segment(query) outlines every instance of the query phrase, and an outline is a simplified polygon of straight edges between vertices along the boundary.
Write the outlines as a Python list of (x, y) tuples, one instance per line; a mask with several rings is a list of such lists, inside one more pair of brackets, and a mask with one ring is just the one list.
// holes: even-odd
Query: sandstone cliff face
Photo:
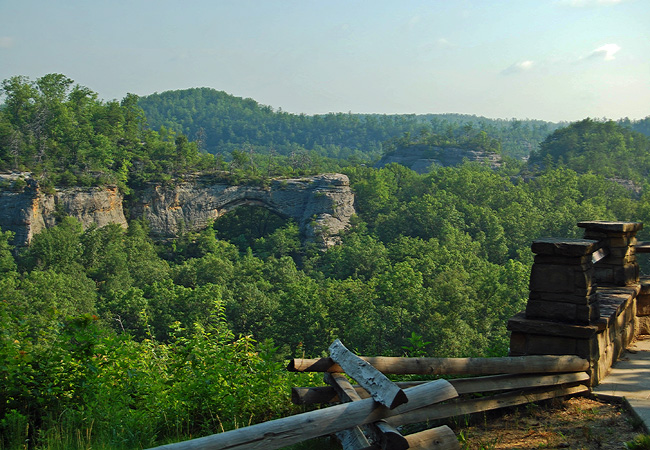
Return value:
[(161, 238), (171, 238), (177, 236), (181, 231), (198, 230), (206, 227), (208, 223), (240, 205), (250, 205), (263, 206), (284, 217), (292, 218), (296, 221), (303, 236), (310, 241), (314, 241), (323, 246), (333, 245), (337, 240), (338, 233), (348, 226), (350, 218), (354, 212), (354, 199), (347, 176), (340, 174), (325, 174), (312, 177), (293, 179), (272, 180), (270, 187), (244, 186), (231, 186), (224, 184), (203, 185), (192, 182), (184, 183), (171, 187), (152, 185), (138, 193), (131, 211), (133, 217), (145, 217), (153, 234)]
[[(28, 245), (34, 235), (56, 224), (57, 218), (63, 213), (78, 219), (85, 229), (94, 224), (101, 227), (113, 222), (126, 228), (127, 223), (123, 210), (123, 197), (115, 186), (91, 188), (76, 188), (58, 189), (52, 194), (43, 193), (35, 180), (31, 179), (29, 174), (17, 174), (0, 174), (0, 182), (4, 188), (0, 192), (0, 230), (5, 231), (11, 231), (15, 232), (14, 245), (19, 246)], [(16, 189), (14, 183), (19, 179), (25, 180), (27, 186), (23, 189)]]
[(427, 173), (432, 165), (438, 165), (444, 167), (460, 165), (464, 160), (481, 162), (489, 165), (492, 167), (498, 167), (501, 163), (501, 159), (499, 155), (475, 150), (471, 150), (453, 147), (435, 147), (431, 148), (411, 147), (412, 148), (401, 149), (386, 155), (375, 166), (380, 168), (392, 163), (397, 163), (409, 168), (420, 174)]
[[(240, 205), (248, 204), (266, 207), (282, 216), (295, 219), (304, 238), (326, 247), (337, 242), (339, 233), (349, 225), (350, 218), (355, 212), (353, 204), (354, 200), (347, 176), (339, 174), (325, 174), (317, 176), (295, 179), (273, 180), (270, 187), (235, 186), (189, 182), (171, 186), (152, 185), (134, 194), (131, 206), (131, 218), (145, 217), (154, 235), (160, 238), (174, 238), (184, 231), (195, 231), (206, 227), (208, 223)], [(43, 193), (35, 180), (31, 179), (28, 174), (0, 174), (0, 229), (12, 231), (16, 234), (14, 241), (15, 246), (28, 245), (34, 235), (56, 224), (57, 218), (64, 214), (77, 218), (85, 229), (94, 224), (101, 227), (113, 222), (126, 228), (127, 224), (123, 208), (123, 197), (116, 187), (58, 189), (52, 194)], [(25, 180), (27, 186), (19, 190), (14, 183), (19, 179)]]

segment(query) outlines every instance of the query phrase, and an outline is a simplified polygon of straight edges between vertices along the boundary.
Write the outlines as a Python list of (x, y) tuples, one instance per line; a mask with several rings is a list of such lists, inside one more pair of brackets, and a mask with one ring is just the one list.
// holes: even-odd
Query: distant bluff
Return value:
[[(324, 247), (337, 243), (339, 233), (349, 225), (349, 221), (354, 212), (354, 196), (350, 188), (348, 177), (341, 174), (323, 174), (315, 176), (292, 179), (273, 179), (268, 186), (230, 185), (222, 183), (210, 183), (200, 177), (195, 180), (166, 185), (152, 183), (135, 192), (129, 204), (130, 218), (145, 218), (154, 237), (165, 239), (175, 238), (183, 231), (195, 231), (204, 228), (213, 220), (241, 205), (252, 205), (265, 207), (281, 216), (295, 220), (304, 239)], [(0, 229), (16, 233), (14, 243), (18, 246), (28, 245), (34, 235), (55, 225), (63, 215), (69, 215), (79, 220), (85, 229), (95, 224), (100, 227), (112, 223), (127, 227), (127, 218), (124, 211), (124, 198), (116, 187), (62, 188), (45, 193), (28, 173), (0, 174)]]
[(405, 148), (400, 148), (384, 155), (375, 167), (380, 168), (392, 163), (397, 163), (411, 169), (420, 174), (427, 173), (432, 165), (447, 167), (460, 165), (465, 160), (472, 162), (478, 162), (486, 164), (493, 168), (499, 167), (502, 162), (501, 156), (497, 153), (478, 150), (474, 150), (456, 147), (440, 147), (418, 146), (412, 146)]

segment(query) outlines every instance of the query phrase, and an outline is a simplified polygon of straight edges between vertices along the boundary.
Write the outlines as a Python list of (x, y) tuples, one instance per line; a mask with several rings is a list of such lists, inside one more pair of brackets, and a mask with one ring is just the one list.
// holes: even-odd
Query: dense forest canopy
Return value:
[(650, 116), (648, 116), (643, 119), (635, 120), (630, 120), (629, 118), (625, 118), (618, 120), (618, 123), (623, 126), (629, 128), (634, 131), (641, 133), (647, 136), (650, 136)]
[(531, 154), (530, 164), (540, 164), (552, 167), (559, 166), (565, 166), (579, 173), (591, 172), (613, 178), (631, 180), (639, 183), (644, 181), (650, 172), (650, 138), (638, 132), (632, 130), (613, 121), (601, 121), (586, 119), (562, 129), (557, 130), (546, 138), (540, 145), (538, 150)]
[(384, 153), (384, 142), (407, 134), (415, 136), (423, 133), (440, 135), (442, 140), (467, 142), (482, 132), (486, 133), (488, 138), (498, 140), (505, 155), (520, 158), (526, 156), (550, 133), (562, 125), (536, 120), (497, 120), (468, 115), (451, 114), (427, 115), (392, 115), (335, 113), (309, 116), (302, 114), (292, 114), (258, 103), (251, 99), (242, 99), (210, 88), (196, 88), (149, 95), (141, 98), (138, 103), (143, 109), (151, 126), (155, 129), (165, 127), (185, 134), (199, 143), (199, 147), (213, 153), (229, 153), (232, 149), (247, 146), (263, 153), (271, 151), (287, 155), (297, 151), (315, 151), (318, 155), (336, 158), (376, 159)]
[(125, 190), (128, 183), (170, 178), (193, 168), (210, 168), (215, 158), (196, 152), (196, 144), (191, 142), (184, 136), (165, 129), (154, 131), (147, 128), (145, 116), (137, 103), (137, 96), (129, 94), (120, 102), (114, 101), (104, 102), (98, 99), (96, 93), (85, 87), (77, 85), (70, 79), (60, 74), (48, 74), (34, 81), (18, 76), (3, 81), (1, 91), (4, 104), (0, 111), (0, 169), (31, 171), (47, 185), (83, 186), (117, 183)]
[[(650, 200), (645, 183), (640, 196), (608, 178), (643, 176), (649, 152), (646, 138), (617, 123), (585, 120), (547, 134), (544, 123), (507, 121), (495, 128), (516, 142), (535, 125), (541, 144), (530, 165), (510, 158), (498, 169), (467, 163), (419, 174), (394, 163), (378, 170), (352, 158), (337, 160), (318, 154), (319, 148), (373, 154), (401, 141), (429, 144), (443, 140), (484, 139), (473, 144), (504, 148), (504, 138), (464, 119), (429, 117), (423, 130), (422, 118), (366, 115), (293, 116), (205, 89), (159, 94), (141, 103), (132, 95), (119, 102), (102, 102), (91, 91), (56, 73), (33, 82), (18, 76), (3, 82), (4, 107), (0, 108), (0, 164), (3, 170), (31, 170), (46, 187), (118, 183), (127, 192), (147, 181), (171, 182), (196, 170), (219, 173), (233, 181), (267, 180), (272, 175), (336, 169), (348, 175), (356, 197), (357, 215), (339, 245), (322, 252), (302, 245), (296, 224), (254, 207), (237, 209), (200, 232), (186, 233), (171, 242), (153, 242), (143, 221), (132, 217), (127, 230), (114, 225), (84, 229), (74, 218), (61, 216), (58, 225), (35, 236), (29, 248), (14, 249), (10, 232), (0, 234), (0, 448), (23, 448), (26, 438), (34, 448), (144, 448), (292, 413), (287, 394), (290, 385), (319, 382), (285, 373), (283, 359), (293, 356), (319, 357), (336, 337), (358, 353), (375, 355), (490, 356), (508, 352), (507, 319), (525, 307), (532, 256), (530, 242), (542, 236), (579, 237), (578, 220), (634, 220), (650, 223)], [(139, 106), (149, 101), (172, 105), (176, 97), (192, 121), (214, 120), (219, 128), (236, 116), (243, 126), (214, 144), (232, 146), (228, 162), (208, 153), (209, 132), (202, 139), (179, 122), (155, 125)], [(219, 116), (208, 110), (211, 96), (220, 97)], [(413, 125), (412, 135), (405, 135), (400, 120)], [(281, 156), (280, 145), (299, 150)], [(269, 122), (265, 131), (257, 126), (262, 116)], [(312, 141), (296, 141), (308, 129)], [(188, 109), (189, 99), (196, 100), (195, 110)]]

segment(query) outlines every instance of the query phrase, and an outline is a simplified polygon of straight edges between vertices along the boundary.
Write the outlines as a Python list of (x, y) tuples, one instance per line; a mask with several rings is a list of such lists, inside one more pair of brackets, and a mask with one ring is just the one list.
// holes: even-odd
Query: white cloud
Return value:
[(602, 59), (606, 61), (614, 60), (616, 55), (621, 49), (620, 45), (614, 44), (606, 44), (592, 51), (586, 58), (589, 59)]
[(534, 67), (535, 63), (529, 59), (525, 61), (519, 62), (512, 65), (502, 71), (501, 74), (508, 75), (517, 73), (526, 72), (530, 70)]
[(440, 47), (447, 47), (451, 46), (451, 44), (446, 38), (442, 37), (435, 41), (437, 46)]
[(0, 48), (9, 48), (13, 47), (14, 42), (14, 38), (6, 36), (0, 36)]

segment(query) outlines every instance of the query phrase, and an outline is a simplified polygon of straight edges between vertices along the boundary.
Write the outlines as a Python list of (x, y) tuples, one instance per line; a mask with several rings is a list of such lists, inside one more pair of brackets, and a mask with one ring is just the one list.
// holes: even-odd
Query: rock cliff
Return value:
[(145, 217), (153, 234), (161, 238), (175, 237), (183, 230), (197, 230), (203, 228), (210, 222), (240, 205), (250, 205), (263, 206), (280, 215), (295, 220), (304, 238), (324, 246), (333, 245), (337, 240), (337, 235), (348, 226), (350, 217), (354, 214), (354, 199), (347, 176), (340, 174), (326, 174), (298, 179), (282, 179), (272, 180), (269, 187), (245, 186), (232, 186), (220, 183), (207, 185), (194, 182), (182, 183), (172, 187), (153, 185), (138, 193), (136, 201), (130, 210), (133, 217)]
[(409, 168), (420, 174), (428, 172), (433, 164), (445, 167), (460, 165), (464, 160), (481, 162), (489, 165), (492, 167), (498, 167), (501, 163), (501, 159), (499, 155), (477, 150), (471, 150), (454, 147), (428, 147), (415, 146), (407, 148), (399, 149), (393, 152), (387, 154), (377, 163), (376, 167), (383, 167), (391, 163), (397, 163)]
[[(14, 244), (18, 247), (28, 245), (33, 236), (45, 229), (55, 225), (59, 217), (63, 214), (74, 217), (80, 221), (83, 227), (87, 228), (93, 224), (101, 227), (113, 222), (126, 228), (127, 224), (123, 209), (123, 197), (115, 186), (88, 188), (76, 188), (58, 189), (51, 193), (46, 193), (41, 190), (37, 182), (26, 173), (20, 174), (0, 174), (0, 183), (3, 187), (0, 193), (0, 228), (4, 231), (11, 231), (15, 233)], [(21, 188), (17, 187), (17, 180), (21, 180)]]
[[(337, 242), (339, 233), (348, 226), (350, 218), (354, 212), (354, 199), (347, 176), (339, 174), (324, 174), (316, 176), (297, 179), (282, 179), (272, 180), (269, 187), (241, 186), (196, 181), (180, 183), (170, 186), (152, 184), (134, 193), (130, 206), (130, 218), (146, 218), (153, 235), (159, 238), (173, 238), (183, 231), (193, 231), (203, 229), (208, 223), (240, 205), (256, 205), (265, 207), (284, 217), (293, 218), (297, 223), (304, 238), (326, 247)], [(113, 222), (126, 228), (127, 222), (123, 209), (124, 198), (116, 187), (56, 189), (54, 193), (44, 193), (29, 174), (0, 174), (0, 229), (13, 231), (16, 235), (14, 241), (17, 246), (27, 245), (34, 235), (46, 228), (53, 226), (63, 214), (77, 218), (85, 229), (93, 224), (100, 227)]]

